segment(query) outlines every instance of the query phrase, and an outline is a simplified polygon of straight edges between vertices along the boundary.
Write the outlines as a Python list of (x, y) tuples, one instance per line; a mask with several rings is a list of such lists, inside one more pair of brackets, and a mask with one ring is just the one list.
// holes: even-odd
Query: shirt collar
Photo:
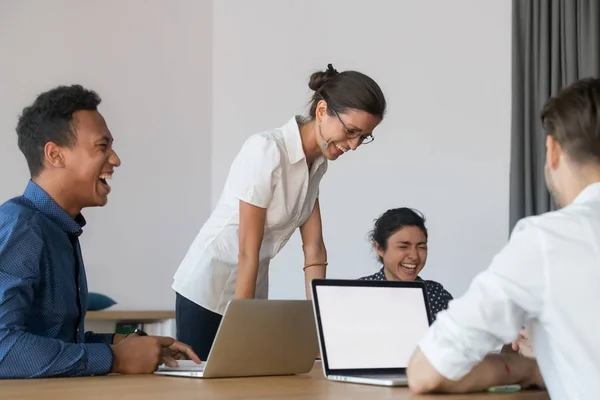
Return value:
[[(299, 124), (302, 117), (294, 115), (282, 128), (283, 138), (286, 148), (288, 154), (288, 158), (291, 164), (294, 164), (306, 158), (305, 157), (300, 134)], [(324, 161), (324, 156), (320, 155), (315, 161), (315, 166), (320, 166)]]
[(573, 200), (573, 204), (577, 204), (584, 203), (591, 200), (596, 200), (600, 199), (600, 182), (596, 182), (589, 185), (581, 191), (577, 197)]
[(52, 199), (48, 193), (44, 191), (41, 187), (31, 180), (30, 179), (24, 193), (24, 197), (33, 203), (36, 208), (45, 216), (51, 220), (67, 233), (77, 236), (81, 235), (83, 226), (86, 224), (85, 218), (79, 213), (74, 219)]
[(302, 143), (300, 135), (299, 124), (299, 117), (294, 115), (282, 128), (284, 141), (288, 155), (289, 160), (291, 164), (295, 164), (305, 158), (305, 155), (302, 147)]

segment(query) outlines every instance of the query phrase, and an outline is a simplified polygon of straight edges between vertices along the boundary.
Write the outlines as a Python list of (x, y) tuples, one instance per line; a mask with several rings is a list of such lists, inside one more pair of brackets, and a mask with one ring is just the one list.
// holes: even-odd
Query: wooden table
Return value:
[(114, 375), (93, 377), (0, 381), (0, 399), (20, 400), (25, 399), (45, 400), (80, 399), (138, 399), (142, 400), (191, 399), (221, 399), (234, 400), (243, 399), (268, 400), (283, 399), (306, 400), (320, 399), (337, 400), (393, 399), (397, 400), (410, 399), (483, 399), (514, 400), (518, 399), (537, 400), (549, 400), (548, 393), (541, 391), (525, 391), (509, 394), (485, 394), (420, 396), (412, 394), (407, 388), (390, 388), (328, 381), (324, 379), (320, 363), (316, 363), (310, 374), (293, 376), (214, 379), (205, 379), (174, 377), (154, 375)]

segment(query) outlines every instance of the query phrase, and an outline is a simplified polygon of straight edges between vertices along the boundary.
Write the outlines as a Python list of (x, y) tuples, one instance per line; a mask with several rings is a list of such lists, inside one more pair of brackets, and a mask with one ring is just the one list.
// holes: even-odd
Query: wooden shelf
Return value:
[(175, 311), (88, 311), (86, 314), (86, 320), (104, 320), (127, 321), (133, 321), (138, 322), (162, 320), (171, 319), (175, 319)]

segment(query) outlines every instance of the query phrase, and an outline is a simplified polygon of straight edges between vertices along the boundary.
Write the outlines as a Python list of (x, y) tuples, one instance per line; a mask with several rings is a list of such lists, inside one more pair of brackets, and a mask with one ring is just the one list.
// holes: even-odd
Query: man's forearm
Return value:
[(468, 373), (464, 378), (459, 381), (455, 381), (445, 380), (440, 388), (444, 392), (473, 392), (487, 390), (490, 386), (495, 386), (513, 384), (519, 384), (524, 387), (528, 387), (534, 384), (537, 367), (536, 360), (523, 357), (517, 354), (491, 354), (487, 356)]
[(110, 346), (102, 343), (92, 343), (74, 344), (21, 331), (12, 331), (0, 330), (0, 336), (7, 347), (0, 351), (0, 378), (10, 379), (81, 376), (92, 375), (103, 375), (109, 373), (111, 369), (113, 357)]
[(409, 370), (409, 383), (412, 389), (418, 393), (438, 392), (445, 393), (461, 393), (482, 391), (492, 386), (512, 384), (519, 384), (523, 387), (538, 386), (543, 386), (537, 363), (534, 359), (523, 357), (517, 354), (489, 354), (465, 376), (456, 382), (445, 378), (435, 371), (426, 359), (424, 354), (419, 350)]

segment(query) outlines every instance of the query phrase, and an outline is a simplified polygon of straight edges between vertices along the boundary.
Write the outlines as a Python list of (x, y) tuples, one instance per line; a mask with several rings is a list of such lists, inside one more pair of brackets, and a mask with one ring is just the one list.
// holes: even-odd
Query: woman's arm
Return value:
[(240, 212), (239, 225), (239, 239), (238, 272), (234, 298), (239, 299), (250, 299), (254, 298), (259, 264), (259, 254), (264, 234), (264, 229), (266, 214), (266, 209), (258, 207), (240, 200), (239, 203)]
[[(326, 272), (327, 253), (322, 234), (322, 227), (319, 200), (317, 199), (310, 217), (300, 228), (305, 262), (305, 282), (306, 298), (310, 300), (312, 298), (311, 294), (310, 283), (312, 279), (325, 278)], [(310, 265), (316, 263), (317, 265)]]

